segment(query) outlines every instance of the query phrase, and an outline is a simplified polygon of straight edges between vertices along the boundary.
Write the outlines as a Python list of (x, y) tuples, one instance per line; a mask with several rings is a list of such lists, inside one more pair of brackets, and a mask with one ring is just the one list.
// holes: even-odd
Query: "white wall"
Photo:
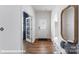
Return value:
[[(65, 50), (61, 48), (60, 44), (62, 40), (63, 41), (64, 41), (61, 35), (61, 13), (64, 8), (68, 6), (65, 5), (57, 5), (52, 11), (51, 24), (52, 36), (52, 40), (54, 43), (56, 50), (55, 54), (56, 53), (60, 53), (61, 52), (65, 53)], [(55, 28), (55, 29), (54, 30), (54, 28)]]
[(34, 42), (35, 38), (35, 13), (33, 8), (31, 8), (33, 7), (29, 5), (26, 5), (22, 6), (22, 11), (24, 11), (29, 14), (32, 18), (32, 42)]
[(58, 26), (57, 24), (58, 29), (57, 32), (58, 30), (57, 37), (58, 37), (63, 40), (62, 36), (61, 35), (61, 13), (63, 9), (67, 7), (67, 5), (58, 5), (60, 6), (56, 6), (56, 10), (53, 12), (56, 12), (57, 16), (57, 20)]
[(20, 50), (22, 49), (22, 45), (21, 32), (21, 15), (20, 10), (21, 12), (20, 6), (0, 6), (0, 27), (4, 27), (4, 31), (0, 31), (0, 53), (5, 53), (3, 52), (7, 53), (5, 50), (8, 50), (8, 53), (10, 53), (14, 52), (18, 53), (17, 50), (21, 51)]
[[(51, 22), (50, 24), (51, 20), (51, 12), (49, 11), (37, 11), (35, 12), (36, 20), (36, 24), (35, 22), (36, 26), (35, 24), (36, 29), (35, 27), (36, 34), (36, 36), (35, 34), (36, 38), (51, 38)], [(39, 28), (40, 26), (40, 30)], [(42, 22), (43, 22), (43, 23), (42, 24)], [(45, 22), (45, 23), (44, 24), (44, 22)]]

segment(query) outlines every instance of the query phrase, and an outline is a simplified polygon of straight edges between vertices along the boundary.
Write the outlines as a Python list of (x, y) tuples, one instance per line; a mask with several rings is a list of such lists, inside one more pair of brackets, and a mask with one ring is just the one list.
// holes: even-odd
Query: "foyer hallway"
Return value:
[(51, 40), (52, 39), (36, 39), (34, 43), (31, 43), (24, 41), (24, 51), (25, 49), (26, 53), (37, 54), (50, 54), (54, 52), (54, 48), (53, 43)]

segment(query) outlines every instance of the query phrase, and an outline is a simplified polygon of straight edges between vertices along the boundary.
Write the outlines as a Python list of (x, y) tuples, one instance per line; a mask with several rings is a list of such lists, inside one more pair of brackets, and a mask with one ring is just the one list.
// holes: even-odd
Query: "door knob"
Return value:
[(3, 31), (5, 29), (2, 27), (0, 27), (0, 31)]

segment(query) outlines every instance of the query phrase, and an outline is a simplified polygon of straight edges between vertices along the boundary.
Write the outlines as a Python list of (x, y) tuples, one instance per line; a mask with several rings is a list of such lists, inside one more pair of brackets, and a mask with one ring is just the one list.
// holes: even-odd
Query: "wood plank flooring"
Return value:
[(24, 51), (25, 49), (26, 53), (35, 54), (50, 54), (54, 52), (54, 48), (53, 43), (51, 40), (52, 39), (36, 39), (34, 43), (31, 43), (24, 41)]

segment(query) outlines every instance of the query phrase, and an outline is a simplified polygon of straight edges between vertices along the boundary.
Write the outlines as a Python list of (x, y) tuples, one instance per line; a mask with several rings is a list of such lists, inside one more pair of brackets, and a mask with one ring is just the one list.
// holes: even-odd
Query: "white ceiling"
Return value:
[(33, 8), (37, 11), (50, 11), (56, 6), (52, 5), (32, 5)]

